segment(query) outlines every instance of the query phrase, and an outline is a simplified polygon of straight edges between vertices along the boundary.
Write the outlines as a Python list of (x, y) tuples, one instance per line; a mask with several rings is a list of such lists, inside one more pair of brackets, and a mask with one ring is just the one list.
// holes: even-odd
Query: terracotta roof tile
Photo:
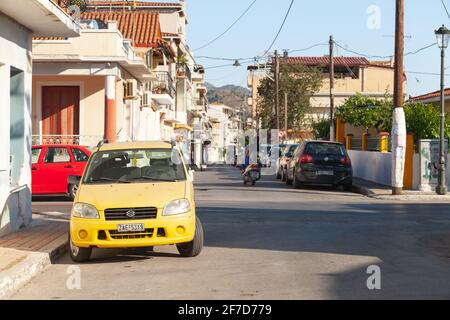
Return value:
[[(114, 2), (108, 1), (94, 1), (90, 0), (92, 1), (87, 1), (88, 6), (111, 6), (115, 7), (120, 6), (128, 6), (133, 5), (133, 3), (133, 1), (112, 1)], [(181, 7), (183, 6), (179, 3), (163, 2), (151, 2), (139, 1), (135, 1), (134, 3), (135, 3), (137, 7), (144, 6), (165, 7)]]
[[(429, 99), (436, 98), (440, 97), (440, 90), (439, 90), (432, 92), (421, 95), (415, 97), (411, 97), (410, 95), (409, 101), (412, 102), (416, 102), (425, 101)], [(445, 91), (445, 96), (450, 96), (450, 88), (446, 88)]]
[[(325, 66), (329, 64), (329, 57), (325, 56), (319, 57), (306, 56), (302, 57), (290, 57), (281, 59), (282, 62), (290, 64), (300, 64), (308, 66)], [(334, 60), (335, 66), (347, 66), (351, 67), (360, 66), (367, 66), (371, 63), (365, 58), (357, 57), (335, 57)]]
[(113, 21), (117, 21), (118, 28), (125, 38), (129, 39), (133, 39), (135, 43), (135, 47), (156, 47), (162, 40), (162, 36), (159, 19), (159, 14), (152, 12), (135, 12), (133, 17), (133, 12), (126, 12), (119, 11), (115, 12), (88, 12), (81, 15), (81, 20), (100, 20), (104, 22)]

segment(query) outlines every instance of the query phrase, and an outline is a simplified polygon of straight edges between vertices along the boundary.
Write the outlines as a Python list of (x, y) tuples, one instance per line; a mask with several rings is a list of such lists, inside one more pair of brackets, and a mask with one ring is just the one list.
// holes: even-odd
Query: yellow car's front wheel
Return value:
[(69, 233), (69, 252), (71, 259), (75, 262), (85, 262), (89, 260), (92, 252), (92, 248), (91, 247), (87, 248), (78, 247), (74, 245), (71, 239), (70, 232)]
[(177, 248), (181, 256), (186, 257), (195, 257), (199, 255), (202, 250), (203, 246), (204, 238), (204, 234), (202, 225), (200, 220), (197, 216), (196, 219), (196, 223), (194, 239), (191, 242), (179, 244), (178, 243)]

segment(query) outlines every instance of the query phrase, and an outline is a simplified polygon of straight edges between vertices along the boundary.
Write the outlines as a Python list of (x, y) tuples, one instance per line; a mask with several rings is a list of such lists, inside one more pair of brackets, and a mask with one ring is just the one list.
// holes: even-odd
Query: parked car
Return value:
[[(282, 152), (287, 145), (286, 144), (270, 145), (266, 145), (262, 144), (260, 147), (260, 151), (259, 155), (261, 164), (265, 167), (266, 167), (270, 168), (273, 164), (278, 165), (278, 159), (282, 156)], [(278, 157), (276, 157), (271, 153), (278, 149)]]
[(277, 165), (276, 178), (285, 181), (286, 174), (287, 162), (291, 159), (293, 154), (295, 150), (299, 145), (300, 144), (292, 144), (285, 146), (280, 153), (282, 153), (277, 161)]
[(339, 143), (323, 141), (306, 141), (297, 147), (291, 159), (287, 165), (286, 184), (293, 184), (295, 188), (299, 188), (302, 184), (323, 185), (329, 185), (336, 186), (341, 185), (347, 190), (351, 190), (352, 186), (352, 178), (353, 172), (350, 158), (343, 144)]
[(79, 263), (89, 259), (93, 248), (119, 248), (150, 247), (162, 245), (176, 245), (181, 257), (193, 257), (199, 255), (203, 246), (203, 232), (202, 225), (196, 214), (193, 181), (193, 171), (189, 170), (178, 148), (164, 142), (131, 142), (127, 143), (99, 144), (91, 156), (83, 176), (80, 181), (78, 190), (71, 212), (69, 240), (71, 259)]
[(69, 182), (69, 177), (74, 176), (81, 177), (85, 168), (91, 153), (86, 147), (75, 145), (37, 145), (32, 147), (32, 195), (67, 195), (73, 199), (77, 191), (77, 185)]

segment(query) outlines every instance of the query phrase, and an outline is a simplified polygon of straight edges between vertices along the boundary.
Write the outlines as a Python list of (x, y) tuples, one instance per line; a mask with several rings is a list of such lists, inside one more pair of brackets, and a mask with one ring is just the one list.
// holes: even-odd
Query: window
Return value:
[(329, 155), (344, 156), (345, 154), (344, 150), (342, 145), (338, 144), (328, 143), (308, 143), (307, 147), (306, 148), (305, 153), (314, 156), (327, 156)]
[(33, 148), (32, 151), (32, 164), (37, 164), (38, 161), (42, 150), (42, 148)]
[(84, 153), (81, 149), (76, 148), (72, 148), (72, 152), (76, 162), (87, 162), (89, 158), (89, 156)]
[(85, 174), (84, 183), (144, 183), (150, 181), (169, 182), (182, 181), (186, 181), (185, 166), (181, 154), (174, 149), (135, 149), (131, 150), (125, 150), (103, 151), (94, 153)]
[(67, 148), (55, 147), (51, 147), (47, 149), (46, 157), (45, 155), (44, 163), (60, 163), (69, 162), (71, 161), (70, 156), (70, 155)]

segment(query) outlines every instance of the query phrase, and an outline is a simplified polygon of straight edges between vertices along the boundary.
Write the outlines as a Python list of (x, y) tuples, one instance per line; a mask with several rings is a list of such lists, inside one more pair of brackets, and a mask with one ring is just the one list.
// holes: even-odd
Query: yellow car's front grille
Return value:
[(111, 238), (116, 240), (127, 239), (135, 239), (152, 238), (154, 231), (154, 229), (145, 229), (145, 231), (130, 231), (125, 233), (121, 233), (116, 230), (109, 230), (109, 233)]

